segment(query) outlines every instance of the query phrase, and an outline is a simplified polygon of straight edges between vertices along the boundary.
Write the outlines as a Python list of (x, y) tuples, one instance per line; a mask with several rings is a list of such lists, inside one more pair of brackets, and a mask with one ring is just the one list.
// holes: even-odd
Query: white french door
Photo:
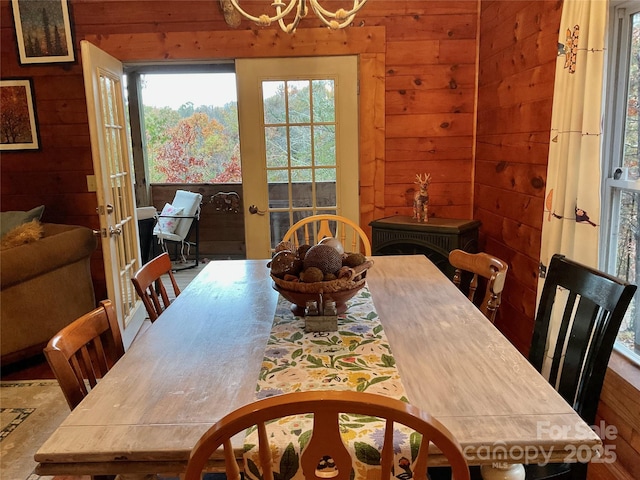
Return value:
[(83, 39), (81, 43), (81, 50), (91, 141), (92, 154), (95, 174), (102, 247), (105, 269), (108, 297), (115, 305), (124, 343), (127, 348), (140, 328), (146, 312), (132, 285), (131, 278), (141, 265), (134, 191), (133, 166), (131, 161), (130, 144), (126, 121), (123, 87), (123, 68), (121, 62)]
[(324, 57), (247, 59), (236, 59), (236, 75), (238, 86), (238, 109), (245, 218), (246, 258), (270, 258), (273, 248), (292, 224), (304, 217), (319, 213), (337, 213), (359, 223), (358, 130), (358, 61), (356, 56)]

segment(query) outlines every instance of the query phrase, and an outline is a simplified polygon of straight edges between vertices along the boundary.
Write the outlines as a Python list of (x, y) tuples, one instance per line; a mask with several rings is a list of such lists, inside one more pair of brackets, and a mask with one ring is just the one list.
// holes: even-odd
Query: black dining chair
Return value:
[[(557, 254), (552, 257), (545, 281), (536, 317), (529, 357), (529, 361), (538, 371), (543, 372), (543, 365), (550, 363), (544, 370), (547, 379), (588, 425), (593, 425), (608, 363), (619, 328), (637, 287), (600, 271), (575, 262)], [(586, 479), (588, 463), (573, 463), (569, 464), (526, 465), (526, 478), (530, 480), (548, 478)], [(552, 339), (547, 338), (553, 318), (560, 322), (557, 335)]]

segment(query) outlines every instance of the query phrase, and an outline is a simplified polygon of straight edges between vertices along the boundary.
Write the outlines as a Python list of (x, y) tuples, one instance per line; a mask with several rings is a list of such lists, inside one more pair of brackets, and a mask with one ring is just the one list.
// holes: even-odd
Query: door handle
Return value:
[(250, 214), (254, 215), (256, 214), (261, 215), (265, 215), (266, 212), (258, 209), (259, 208), (255, 205), (251, 205), (248, 210)]
[(112, 237), (117, 235), (121, 235), (122, 233), (122, 228), (119, 226), (115, 227), (111, 226), (109, 226), (109, 232)]
[(97, 213), (101, 215), (113, 213), (114, 209), (113, 205), (109, 204), (108, 203), (105, 207), (101, 205), (96, 208)]

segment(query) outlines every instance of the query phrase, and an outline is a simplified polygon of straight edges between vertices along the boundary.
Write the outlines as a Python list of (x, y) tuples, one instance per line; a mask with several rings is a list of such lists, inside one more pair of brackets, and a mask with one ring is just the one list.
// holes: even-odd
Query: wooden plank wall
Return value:
[[(477, 143), (474, 183), (474, 218), (482, 220), (481, 241), (484, 249), (507, 260), (510, 268), (501, 306), (496, 324), (524, 354), (528, 353), (535, 311), (537, 274), (543, 213), (543, 201), (549, 140), (557, 42), (562, 6), (562, 1), (521, 2), (482, 0), (480, 29)], [(603, 441), (612, 449), (607, 456), (615, 455), (616, 462), (591, 463), (588, 472), (589, 480), (621, 479), (628, 480), (640, 478), (640, 369), (614, 352), (604, 384), (596, 423), (615, 427), (617, 432)]]
[[(429, 0), (371, 0), (357, 16), (356, 26), (385, 28), (386, 42), (381, 51), (367, 52), (367, 44), (349, 45), (331, 44), (328, 32), (315, 35), (325, 39), (297, 45), (287, 55), (321, 55), (329, 48), (362, 49), (361, 66), (381, 73), (377, 78), (385, 93), (380, 97), (378, 85), (368, 90), (361, 85), (361, 102), (370, 110), (363, 120), (373, 124), (374, 135), (362, 135), (360, 148), (372, 153), (361, 159), (361, 206), (364, 227), (371, 219), (389, 215), (410, 213), (414, 175), (419, 172), (430, 172), (433, 177), (430, 212), (437, 217), (470, 218), (472, 214), (472, 168), (478, 0), (437, 1)], [(33, 79), (42, 149), (37, 152), (3, 153), (1, 165), (1, 210), (21, 210), (45, 203), (44, 220), (98, 227), (95, 194), (87, 192), (86, 175), (93, 174), (81, 63), (19, 66), (10, 0), (0, 0), (1, 69), (3, 77), (27, 77)], [(266, 35), (265, 31), (244, 20), (238, 31), (256, 31), (252, 42), (239, 44), (227, 42), (231, 30), (224, 21), (216, 0), (149, 1), (145, 0), (70, 0), (77, 56), (81, 39), (87, 38), (108, 40), (110, 36), (140, 34), (149, 42), (143, 45), (133, 40), (120, 42), (119, 52), (143, 48), (157, 56), (151, 59), (162, 60), (177, 52), (185, 58), (192, 53), (200, 58), (206, 54), (195, 36), (190, 43), (168, 45), (167, 38), (182, 32), (207, 32), (208, 42), (215, 42), (218, 51), (232, 51), (236, 57), (276, 55), (276, 42), (288, 45), (284, 34)], [(98, 297), (105, 294), (101, 254), (97, 252), (92, 267)], [(298, 26), (300, 32), (320, 26), (319, 21), (311, 15)], [(242, 2), (248, 10), (266, 2), (246, 0)], [(327, 4), (336, 8), (343, 3), (328, 0)]]
[(474, 218), (482, 221), (480, 244), (486, 251), (506, 260), (510, 268), (497, 323), (499, 327), (522, 352), (527, 352), (533, 330), (542, 221), (557, 44), (562, 2), (554, 1), (520, 2), (506, 1), (482, 1), (480, 30), (477, 144), (474, 183)]

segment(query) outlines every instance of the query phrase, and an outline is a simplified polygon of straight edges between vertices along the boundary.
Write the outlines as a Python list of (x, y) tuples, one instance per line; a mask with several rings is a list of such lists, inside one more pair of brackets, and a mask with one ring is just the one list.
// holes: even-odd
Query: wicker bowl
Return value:
[(358, 266), (350, 269), (350, 275), (336, 280), (310, 283), (286, 281), (280, 278), (271, 275), (273, 282), (273, 288), (277, 291), (286, 299), (292, 303), (291, 309), (295, 316), (303, 316), (307, 300), (313, 300), (320, 302), (321, 298), (324, 300), (330, 299), (334, 300), (339, 314), (345, 312), (347, 308), (346, 303), (349, 299), (356, 295), (359, 290), (365, 285), (367, 271), (374, 263), (369, 260)]

